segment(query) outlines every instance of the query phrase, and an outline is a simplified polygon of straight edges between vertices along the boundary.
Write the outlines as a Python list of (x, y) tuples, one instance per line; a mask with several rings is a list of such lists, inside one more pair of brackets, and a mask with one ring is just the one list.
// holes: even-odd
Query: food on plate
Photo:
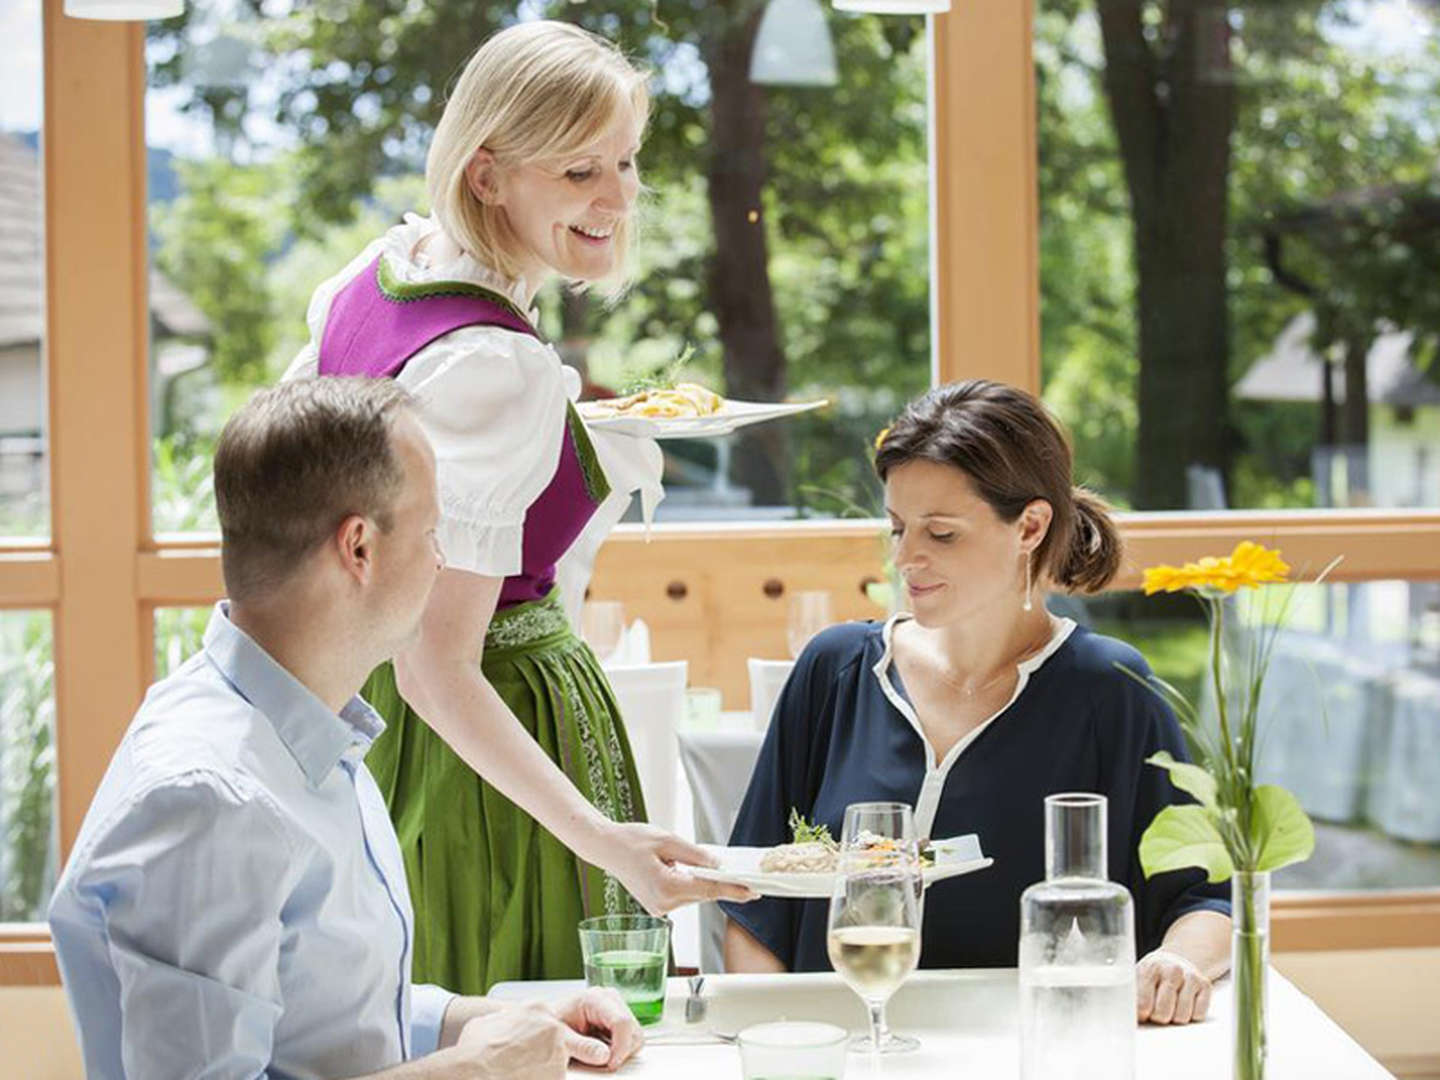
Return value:
[[(770, 849), (761, 857), (760, 870), (765, 873), (833, 873), (838, 867), (838, 847), (825, 825), (812, 825), (792, 807), (789, 822), (793, 842)], [(892, 864), (902, 853), (901, 844), (893, 839), (865, 832), (858, 837), (859, 847), (866, 857), (866, 862), (881, 866)], [(920, 842), (919, 853), (922, 867), (934, 867), (936, 859), (936, 851), (928, 839)]]
[(788, 824), (792, 833), (792, 842), (773, 848), (762, 856), (760, 866), (762, 873), (831, 873), (836, 867), (837, 846), (825, 825), (812, 825), (796, 810), (792, 808)]
[(721, 397), (705, 387), (696, 383), (680, 382), (671, 387), (646, 389), (626, 396), (583, 403), (585, 415), (591, 419), (607, 419), (615, 417), (690, 418), (710, 416), (719, 412), (724, 403)]

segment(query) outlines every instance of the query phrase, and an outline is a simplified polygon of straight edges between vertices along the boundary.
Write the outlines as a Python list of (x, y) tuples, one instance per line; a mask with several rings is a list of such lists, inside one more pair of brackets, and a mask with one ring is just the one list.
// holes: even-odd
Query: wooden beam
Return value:
[(143, 27), (137, 23), (112, 23), (65, 18), (61, 0), (45, 0), (44, 37), (45, 93), (44, 140), (47, 329), (54, 543), (59, 556), (59, 600), (55, 628), (59, 832), (62, 854), (67, 853), (111, 753), (142, 694), (143, 653), (151, 648), (135, 597), (133, 554), (147, 531), (148, 437), (143, 388), (146, 367), (145, 182)]
[(1039, 393), (1040, 377), (1037, 127), (1032, 49), (1033, 3), (1020, 2), (965, 2), (934, 18), (932, 105), (932, 318), (938, 383), (979, 376), (999, 380)]
[(0, 608), (17, 609), (30, 609), (56, 606), (59, 599), (60, 591), (59, 561), (47, 550), (26, 551), (25, 550), (0, 551)]

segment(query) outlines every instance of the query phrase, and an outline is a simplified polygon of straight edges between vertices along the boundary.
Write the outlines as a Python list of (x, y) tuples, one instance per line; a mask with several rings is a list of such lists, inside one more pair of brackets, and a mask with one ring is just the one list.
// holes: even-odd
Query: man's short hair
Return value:
[(242, 601), (257, 599), (280, 585), (353, 513), (371, 517), (383, 533), (391, 527), (391, 512), (404, 478), (403, 468), (392, 447), (391, 434), (397, 413), (413, 404), (412, 396), (391, 379), (321, 377), (285, 382), (259, 392), (225, 424), (214, 458), (214, 484), (222, 537), (222, 569), (228, 596)]

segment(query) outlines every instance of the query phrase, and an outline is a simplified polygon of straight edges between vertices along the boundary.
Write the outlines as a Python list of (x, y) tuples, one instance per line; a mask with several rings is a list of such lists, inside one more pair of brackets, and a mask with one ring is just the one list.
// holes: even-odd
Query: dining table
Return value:
[[(859, 1032), (865, 1029), (865, 1012), (857, 997), (833, 972), (784, 974), (714, 974), (705, 976), (697, 996), (686, 978), (670, 978), (663, 1020), (646, 1029), (647, 1043), (616, 1075), (691, 1080), (738, 1080), (743, 1074), (734, 1035), (751, 1024), (782, 1019), (826, 1021)], [(918, 1051), (891, 1055), (848, 1054), (845, 1077), (856, 1078), (968, 1077), (1003, 1080), (1019, 1077), (1019, 983), (1016, 969), (917, 970), (891, 999), (887, 1012), (891, 1029), (919, 1037)], [(1393, 1076), (1281, 973), (1271, 968), (1268, 985), (1269, 1080), (1379, 1080)], [(1221, 1080), (1231, 1075), (1232, 988), (1228, 978), (1217, 982), (1208, 1016), (1203, 1022), (1172, 1026), (1140, 1025), (1135, 1032), (1135, 1080)], [(498, 983), (489, 996), (502, 1000), (551, 1000), (573, 995), (585, 987), (581, 979)], [(1117, 1073), (1104, 1062), (1093, 1062), (1093, 1070), (1080, 1075), (1097, 1080), (1111, 1080)], [(595, 1076), (594, 1070), (571, 1066), (574, 1073)]]

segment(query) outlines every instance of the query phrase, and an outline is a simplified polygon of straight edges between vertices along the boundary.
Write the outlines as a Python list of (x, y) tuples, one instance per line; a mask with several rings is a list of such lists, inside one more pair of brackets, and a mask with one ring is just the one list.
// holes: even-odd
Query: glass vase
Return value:
[(1046, 879), (1027, 888), (1022, 896), (1019, 952), (1021, 1080), (1130, 1080), (1134, 1075), (1136, 1013), (1135, 954), (1133, 902), (1128, 889), (1107, 879), (1105, 796), (1087, 793), (1049, 795), (1046, 800)]
[(1269, 939), (1270, 873), (1237, 871), (1232, 876), (1232, 974), (1234, 997), (1234, 1080), (1264, 1080), (1266, 1061), (1266, 1024)]

